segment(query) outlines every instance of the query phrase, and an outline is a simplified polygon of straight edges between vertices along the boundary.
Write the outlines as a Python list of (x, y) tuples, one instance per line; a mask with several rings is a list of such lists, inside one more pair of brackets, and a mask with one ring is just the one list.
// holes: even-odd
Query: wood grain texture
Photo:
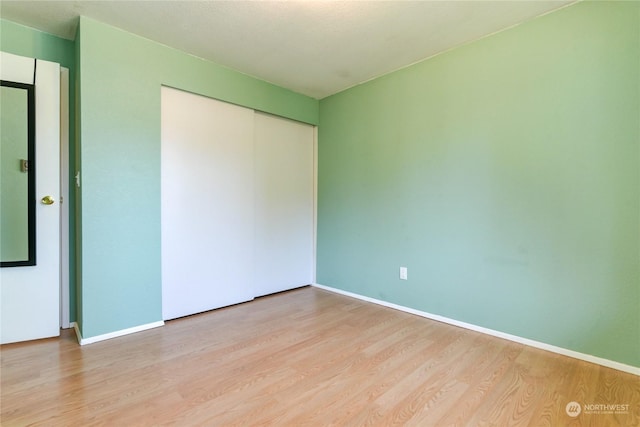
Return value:
[[(58, 338), (1, 346), (1, 426), (106, 426), (187, 425), (220, 426), (392, 426), (637, 426), (640, 422), (640, 377), (629, 374), (313, 288), (308, 287), (169, 322), (163, 327), (80, 347), (69, 329)], [(629, 404), (625, 413), (583, 413), (573, 419), (566, 414), (565, 405), (572, 401), (587, 404)]]

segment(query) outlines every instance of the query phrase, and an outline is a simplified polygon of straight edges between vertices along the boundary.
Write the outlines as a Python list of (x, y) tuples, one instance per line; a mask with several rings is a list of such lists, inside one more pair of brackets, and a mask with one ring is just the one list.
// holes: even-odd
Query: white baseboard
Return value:
[(78, 341), (80, 345), (84, 345), (106, 340), (154, 328), (164, 326), (164, 321), (159, 321), (117, 331), (88, 338), (83, 338), (76, 322), (72, 322), (71, 324), (75, 331)]
[(614, 361), (586, 354), (544, 343), (486, 328), (468, 323), (414, 309), (396, 304), (380, 300), (319, 284), (313, 284), (314, 287), (380, 305), (412, 314), (471, 330), (548, 351), (577, 359), (582, 360), (625, 372), (640, 376), (640, 368)]

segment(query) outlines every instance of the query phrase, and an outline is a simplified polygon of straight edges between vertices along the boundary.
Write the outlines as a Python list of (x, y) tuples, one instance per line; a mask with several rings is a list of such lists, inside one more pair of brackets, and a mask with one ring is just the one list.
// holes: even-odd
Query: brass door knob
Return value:
[(54, 204), (54, 200), (52, 196), (46, 196), (41, 199), (41, 203), (45, 205), (50, 205)]

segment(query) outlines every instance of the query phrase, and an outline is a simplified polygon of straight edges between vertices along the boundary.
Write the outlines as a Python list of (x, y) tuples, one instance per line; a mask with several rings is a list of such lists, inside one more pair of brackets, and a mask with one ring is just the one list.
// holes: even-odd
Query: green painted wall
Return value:
[[(62, 66), (69, 69), (70, 89), (69, 99), (70, 103), (69, 108), (69, 136), (70, 140), (69, 155), (71, 166), (69, 171), (70, 183), (73, 182), (74, 169), (73, 161), (76, 155), (75, 144), (75, 124), (74, 120), (75, 114), (75, 89), (74, 85), (76, 66), (75, 68), (74, 42), (57, 37), (4, 19), (0, 19), (0, 50), (22, 56), (31, 57), (58, 63)], [(70, 261), (69, 273), (70, 285), (70, 321), (76, 321), (77, 305), (76, 294), (77, 287), (76, 272), (75, 220), (74, 215), (70, 215), (69, 226), (70, 234), (69, 239)], [(75, 193), (70, 190), (69, 204), (71, 214), (75, 209)]]
[(81, 331), (85, 338), (161, 320), (160, 197), (160, 101), (161, 85), (171, 86), (263, 111), (314, 124), (318, 121), (318, 101), (275, 86), (95, 21), (82, 17), (80, 21), (78, 47), (79, 51), (80, 133), (80, 160), (82, 175), (81, 198), (81, 252), (82, 262)]
[[(592, 2), (577, 4), (322, 100), (320, 104), (319, 150), (318, 283), (630, 365), (640, 366), (640, 10), (640, 3)], [(408, 266), (409, 281), (398, 280), (399, 266)]]
[(64, 39), (4, 19), (0, 19), (0, 46), (3, 51), (19, 55), (26, 56), (59, 63), (63, 66), (72, 69), (76, 66), (73, 52), (74, 41)]

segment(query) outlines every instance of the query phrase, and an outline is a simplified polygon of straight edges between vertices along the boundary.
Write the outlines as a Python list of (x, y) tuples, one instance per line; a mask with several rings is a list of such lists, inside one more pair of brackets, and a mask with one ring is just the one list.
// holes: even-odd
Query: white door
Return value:
[(256, 208), (255, 275), (254, 289), (256, 297), (310, 284), (313, 280), (313, 220), (314, 214), (313, 177), (314, 161), (313, 157), (314, 127), (306, 124), (256, 112), (255, 117)]
[[(60, 281), (60, 181), (60, 68), (58, 64), (9, 54), (2, 52), (0, 58), (0, 72), (2, 80), (35, 85), (35, 114), (36, 118), (35, 135), (35, 194), (36, 264), (31, 266), (0, 267), (0, 344), (55, 336), (59, 335)], [(47, 196), (51, 197), (53, 204), (46, 205), (40, 201)]]
[(161, 218), (162, 282), (163, 319), (167, 320), (234, 304), (253, 299), (252, 287), (254, 254), (254, 181), (253, 110), (170, 88), (163, 87), (161, 97), (162, 122), (161, 129)]

